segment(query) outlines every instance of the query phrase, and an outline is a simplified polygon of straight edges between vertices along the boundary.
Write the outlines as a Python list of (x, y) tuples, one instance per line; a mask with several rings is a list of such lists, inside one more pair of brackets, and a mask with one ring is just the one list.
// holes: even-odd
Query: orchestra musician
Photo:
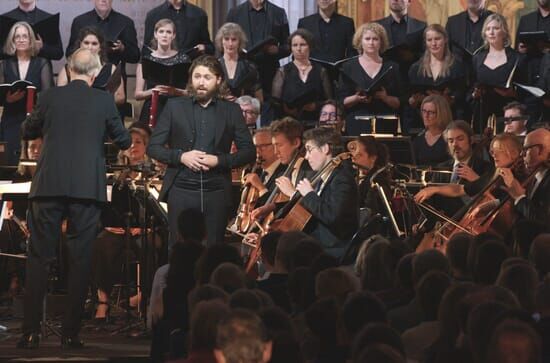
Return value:
[[(101, 68), (94, 80), (92, 87), (100, 89), (104, 89), (110, 78), (116, 69), (115, 65), (107, 61), (106, 54), (106, 44), (104, 35), (98, 28), (92, 27), (82, 27), (76, 39), (75, 49), (80, 48), (87, 49), (100, 56)], [(68, 68), (68, 63), (60, 71), (57, 78), (57, 86), (64, 86), (70, 82)], [(115, 104), (122, 105), (125, 101), (125, 93), (122, 81), (114, 93)]]
[(46, 293), (49, 265), (55, 256), (55, 250), (61, 234), (61, 227), (64, 217), (68, 219), (67, 244), (69, 248), (69, 262), (68, 297), (62, 327), (62, 348), (80, 348), (84, 345), (78, 336), (89, 281), (91, 246), (97, 234), (100, 215), (100, 204), (107, 201), (104, 152), (104, 138), (106, 134), (122, 149), (128, 148), (131, 142), (129, 134), (123, 126), (111, 95), (90, 87), (100, 67), (99, 56), (86, 49), (78, 49), (71, 58), (69, 67), (71, 81), (67, 86), (53, 88), (43, 93), (33, 111), (23, 124), (23, 136), (31, 138), (41, 132), (44, 136), (42, 151), (31, 186), (29, 211), (27, 219), (31, 235), (28, 246), (24, 308), (23, 334), (17, 345), (20, 348), (38, 348), (40, 338), (40, 324), (42, 316), (42, 302)]
[(261, 104), (259, 100), (255, 98), (250, 96), (245, 95), (236, 99), (235, 101), (240, 107), (243, 114), (244, 119), (247, 126), (250, 130), (259, 129), (261, 128), (261, 120), (260, 116)]
[(452, 113), (446, 98), (440, 95), (433, 94), (423, 99), (420, 108), (421, 113), (424, 126), (424, 130), (415, 137), (413, 141), (413, 148), (417, 164), (422, 165), (434, 166), (449, 159), (447, 147), (443, 136), (443, 132), (452, 119)]
[[(321, 243), (326, 252), (337, 257), (342, 256), (348, 243), (358, 228), (359, 208), (357, 186), (353, 176), (345, 165), (340, 164), (333, 168), (329, 168), (327, 173), (323, 173), (320, 179), (316, 185), (312, 185), (309, 179), (305, 178), (298, 182), (295, 189), (303, 197), (299, 202), (312, 216), (311, 220), (306, 224), (304, 231)], [(306, 153), (305, 157), (314, 172), (319, 172), (331, 162), (332, 158), (336, 156), (336, 151), (340, 142), (340, 137), (334, 130), (326, 128), (315, 128), (304, 132), (304, 140)]]
[(221, 56), (219, 60), (224, 71), (225, 79), (229, 88), (230, 92), (227, 99), (233, 101), (244, 95), (253, 96), (262, 103), (263, 101), (263, 91), (262, 91), (257, 68), (255, 64), (245, 58), (242, 53), (247, 44), (247, 39), (245, 33), (239, 25), (234, 23), (226, 23), (221, 26), (216, 35), (214, 43), (218, 52)]
[(290, 116), (306, 122), (316, 120), (318, 115), (321, 103), (332, 97), (332, 85), (327, 70), (319, 64), (311, 62), (309, 58), (311, 49), (314, 45), (313, 37), (311, 33), (304, 29), (298, 29), (290, 35), (288, 40), (291, 51), (293, 57), (293, 61), (278, 69), (273, 80), (273, 85), (271, 93), (273, 104), (279, 117)]
[[(388, 47), (388, 38), (386, 32), (382, 26), (376, 23), (367, 23), (360, 26), (356, 31), (353, 38), (353, 44), (360, 54), (359, 58), (354, 58), (344, 63), (340, 75), (340, 88), (337, 96), (347, 110), (346, 123), (346, 133), (353, 136), (369, 132), (369, 125), (363, 121), (356, 120), (355, 116), (370, 114), (378, 115), (387, 114), (396, 114), (401, 104), (399, 97), (402, 93), (399, 68), (397, 63), (390, 61), (383, 61), (381, 55)], [(373, 83), (380, 81), (380, 86), (376, 88), (372, 94), (365, 94), (362, 90), (368, 89)], [(385, 75), (381, 82), (378, 78)]]
[[(154, 31), (153, 38), (150, 43), (151, 51), (142, 57), (147, 58), (159, 63), (169, 65), (173, 65), (181, 63), (187, 60), (187, 56), (178, 50), (177, 45), (176, 25), (171, 19), (160, 19), (154, 26)], [(171, 85), (166, 85), (160, 84), (154, 79), (144, 79), (142, 63), (139, 63), (136, 69), (136, 76), (135, 99), (139, 101), (144, 100), (140, 116), (139, 121), (143, 123), (148, 123), (150, 117), (150, 113), (153, 90), (159, 91), (159, 96), (157, 108), (157, 115), (160, 115), (169, 97), (182, 96), (187, 95), (187, 90)]]
[(345, 133), (345, 124), (344, 107), (337, 101), (333, 99), (328, 99), (321, 105), (321, 109), (319, 114), (319, 118), (318, 127), (324, 127), (333, 128), (337, 133), (341, 135)]
[(504, 106), (503, 110), (504, 112), (504, 132), (513, 134), (517, 136), (523, 137), (527, 135), (527, 123), (529, 116), (527, 113), (527, 107), (523, 104), (516, 101), (513, 101)]
[[(168, 165), (159, 199), (168, 202), (168, 213), (170, 232), (170, 246), (177, 241), (177, 217), (182, 210), (192, 208), (200, 209), (206, 217), (209, 244), (219, 243), (223, 241), (231, 198), (231, 169), (248, 164), (254, 160), (255, 154), (251, 137), (245, 123), (239, 105), (222, 99), (227, 92), (223, 77), (223, 70), (218, 60), (212, 56), (201, 56), (194, 61), (189, 71), (188, 91), (191, 97), (169, 98), (151, 138), (147, 153), (151, 157)], [(230, 153), (233, 142), (238, 150), (234, 153)]]
[[(37, 89), (38, 94), (54, 85), (51, 63), (46, 59), (37, 56), (39, 50), (36, 44), (36, 36), (30, 25), (25, 22), (18, 22), (12, 26), (4, 47), (4, 51), (9, 57), (0, 62), (0, 84), (11, 83), (21, 79), (31, 82)], [(6, 99), (0, 100), (0, 104), (4, 106), (0, 124), (0, 141), (7, 141), (8, 165), (17, 165), (20, 155), (20, 128), (26, 114), (26, 90), (20, 90), (14, 92), (8, 91)]]

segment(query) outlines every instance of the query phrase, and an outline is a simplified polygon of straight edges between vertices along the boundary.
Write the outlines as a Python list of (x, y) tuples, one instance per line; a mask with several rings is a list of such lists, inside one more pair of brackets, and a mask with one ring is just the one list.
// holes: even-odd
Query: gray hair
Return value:
[(235, 102), (240, 105), (251, 105), (254, 107), (255, 111), (259, 113), (261, 105), (259, 100), (256, 98), (252, 97), (248, 95), (244, 95), (244, 96), (239, 97)]
[(78, 75), (94, 76), (98, 72), (101, 67), (101, 63), (99, 55), (93, 53), (87, 49), (79, 48), (71, 55), (69, 62), (69, 69)]

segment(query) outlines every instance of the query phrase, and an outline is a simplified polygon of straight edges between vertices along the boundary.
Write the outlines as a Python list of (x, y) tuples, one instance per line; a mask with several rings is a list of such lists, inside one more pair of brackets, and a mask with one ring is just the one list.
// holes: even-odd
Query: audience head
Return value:
[(430, 271), (421, 278), (416, 287), (418, 302), (421, 309), (424, 314), (425, 321), (434, 321), (438, 319), (438, 312), (441, 300), (444, 294), (451, 284), (451, 279), (447, 274), (440, 271)]
[(530, 248), (529, 259), (536, 269), (538, 273), (539, 279), (543, 279), (550, 271), (550, 264), (547, 262), (550, 261), (550, 234), (546, 233), (539, 235), (534, 239)]
[(23, 53), (27, 53), (31, 56), (36, 56), (39, 51), (36, 41), (35, 33), (29, 23), (23, 21), (19, 21), (12, 26), (6, 38), (3, 50), (6, 55), (12, 56)]
[(204, 249), (202, 245), (192, 242), (174, 243), (170, 252), (169, 267), (166, 278), (166, 287), (173, 293), (187, 294), (195, 285), (195, 279), (194, 272), (197, 262), (201, 255)]
[(365, 254), (362, 272), (360, 276), (362, 289), (375, 292), (392, 288), (395, 280), (394, 274), (398, 259), (394, 255), (389, 242), (383, 241), (378, 241), (370, 245)]
[(356, 360), (353, 360), (353, 363), (366, 363), (370, 362), (389, 363), (406, 363), (406, 360), (403, 354), (399, 353), (397, 349), (385, 344), (379, 344), (375, 343), (377, 344), (372, 344), (362, 350)]
[(236, 309), (236, 308), (248, 310), (255, 313), (258, 313), (262, 307), (262, 302), (259, 296), (254, 292), (246, 288), (240, 288), (231, 293), (229, 300), (229, 305), (232, 309)]
[(301, 240), (309, 236), (303, 232), (299, 231), (290, 231), (282, 234), (279, 238), (276, 249), (275, 262), (277, 268), (283, 271), (289, 272), (292, 266), (292, 258), (295, 250), (300, 240)]
[(244, 271), (238, 266), (232, 263), (228, 262), (224, 262), (217, 266), (213, 272), (210, 279), (210, 283), (221, 288), (225, 291), (230, 294), (239, 289), (246, 287), (246, 277)]
[(502, 268), (496, 281), (496, 285), (505, 287), (512, 291), (516, 296), (522, 308), (526, 311), (531, 313), (535, 313), (535, 294), (538, 283), (537, 271), (528, 263), (517, 263)]
[(230, 245), (221, 243), (223, 244), (216, 244), (209, 246), (205, 249), (198, 262), (196, 271), (197, 281), (200, 284), (208, 283), (210, 280), (212, 272), (221, 264), (224, 262), (229, 262), (241, 267), (242, 260), (237, 249)]
[(492, 334), (487, 350), (487, 363), (537, 363), (542, 362), (542, 349), (540, 336), (537, 333), (529, 324), (518, 320), (505, 320), (498, 325)]
[(364, 350), (373, 345), (380, 344), (385, 344), (398, 352), (405, 359), (405, 350), (399, 333), (388, 325), (384, 323), (371, 323), (361, 330), (354, 340), (351, 353), (352, 361), (359, 362), (358, 358)]
[(414, 288), (413, 271), (413, 262), (416, 255), (415, 253), (408, 253), (401, 257), (397, 264), (396, 269), (396, 274), (397, 286), (405, 288)]
[(513, 101), (504, 106), (503, 110), (504, 112), (504, 124), (505, 122), (504, 132), (513, 134), (519, 136), (526, 132), (526, 128), (528, 117), (527, 106), (516, 101)]
[(262, 309), (259, 315), (266, 327), (269, 339), (273, 342), (271, 361), (271, 363), (283, 363), (292, 362), (301, 363), (304, 361), (300, 347), (300, 343), (298, 340), (294, 331), (294, 325), (288, 314), (278, 307), (275, 306)]
[(179, 240), (187, 242), (190, 241), (200, 243), (206, 238), (206, 225), (204, 215), (200, 210), (196, 209), (189, 208), (184, 210), (179, 214), (178, 219), (178, 226)]
[(445, 97), (435, 94), (424, 97), (421, 106), (421, 112), (424, 125), (426, 129), (434, 128), (439, 130), (442, 132), (446, 129), (447, 125), (452, 121), (452, 113), (448, 102)]
[(468, 123), (462, 120), (451, 121), (443, 133), (443, 136), (447, 143), (449, 154), (455, 159), (461, 161), (466, 161), (472, 154), (472, 141), (473, 131)]
[(329, 297), (336, 298), (339, 303), (342, 304), (350, 293), (360, 290), (359, 281), (356, 276), (345, 270), (338, 268), (329, 268), (329, 269), (319, 272), (315, 280), (315, 294), (318, 299), (329, 298)]
[(550, 317), (550, 275), (545, 278), (543, 282), (538, 285), (535, 296), (537, 314), (538, 313), (543, 317)]
[(509, 250), (504, 243), (496, 240), (492, 241), (488, 241), (484, 243), (477, 248), (476, 256), (474, 262), (472, 274), (474, 282), (481, 284), (490, 285), (494, 284), (498, 276), (502, 262), (509, 257)]
[(365, 291), (350, 293), (342, 308), (341, 317), (345, 330), (349, 339), (352, 340), (359, 332), (363, 328), (369, 324), (377, 322), (382, 323), (387, 323), (386, 308), (381, 300), (371, 292)]
[(256, 125), (256, 121), (260, 114), (261, 106), (260, 101), (256, 98), (248, 95), (244, 95), (238, 98), (234, 101), (239, 105), (244, 116), (245, 122), (249, 126)]
[(217, 331), (216, 348), (214, 351), (215, 356), (218, 363), (266, 363), (271, 359), (272, 342), (268, 341), (265, 328), (260, 318), (256, 315), (248, 311), (237, 309), (233, 311), (219, 323)]
[(151, 49), (155, 50), (166, 49), (177, 50), (178, 48), (176, 39), (177, 35), (175, 23), (169, 19), (165, 18), (156, 22), (154, 28), (154, 32), (153, 37), (150, 42)]
[(449, 262), (446, 256), (439, 251), (435, 249), (430, 249), (421, 252), (414, 257), (413, 262), (413, 280), (416, 286), (421, 279), (424, 275), (433, 270), (442, 272), (448, 275), (449, 271)]
[(190, 328), (190, 351), (213, 351), (216, 346), (217, 329), (220, 321), (229, 315), (230, 311), (229, 307), (221, 301), (217, 300), (213, 300), (209, 301), (202, 301), (197, 304), (191, 315)]
[(368, 22), (370, 23), (365, 23), (358, 27), (353, 37), (352, 44), (359, 54), (365, 53), (375, 55), (383, 54), (389, 46), (388, 36), (383, 26), (374, 22)]
[(237, 54), (242, 52), (246, 48), (247, 42), (247, 37), (240, 25), (231, 22), (227, 22), (221, 26), (216, 34), (214, 41), (218, 53), (223, 54)]
[(261, 247), (262, 261), (266, 264), (272, 269), (275, 265), (275, 260), (277, 247), (279, 239), (283, 232), (275, 231), (271, 231), (264, 235), (261, 239)]
[(223, 303), (227, 303), (229, 299), (229, 295), (225, 291), (218, 287), (213, 285), (207, 284), (199, 285), (192, 289), (189, 293), (187, 297), (188, 307), (189, 312), (193, 312), (198, 303), (205, 301), (210, 301), (214, 300), (219, 301)]
[(291, 161), (295, 153), (302, 145), (302, 141), (303, 125), (298, 121), (290, 117), (284, 117), (283, 119), (273, 121), (270, 126), (272, 135), (272, 142), (274, 146), (276, 155), (284, 165), (288, 165)]
[(449, 261), (450, 266), (453, 277), (458, 278), (464, 278), (468, 276), (468, 264), (467, 266), (468, 251), (472, 243), (472, 239), (471, 235), (464, 233), (457, 233), (451, 237), (447, 245), (446, 254)]
[(291, 270), (302, 266), (309, 267), (317, 256), (323, 253), (323, 249), (319, 243), (314, 239), (308, 236), (308, 238), (300, 240), (296, 246), (292, 255)]

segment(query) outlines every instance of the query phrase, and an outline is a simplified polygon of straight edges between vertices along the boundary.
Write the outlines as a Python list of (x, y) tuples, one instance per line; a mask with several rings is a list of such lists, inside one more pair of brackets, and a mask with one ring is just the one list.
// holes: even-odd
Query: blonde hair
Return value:
[[(154, 32), (155, 34), (158, 30), (158, 29), (164, 26), (168, 25), (172, 26), (173, 31), (175, 36), (171, 43), (171, 49), (176, 50), (178, 49), (177, 44), (177, 37), (176, 26), (175, 24), (172, 20), (165, 18), (156, 22), (154, 28)], [(158, 46), (158, 44), (157, 40), (153, 37), (150, 42), (150, 46), (152, 50), (157, 50)]]
[(438, 126), (441, 130), (445, 130), (447, 126), (452, 120), (452, 112), (448, 102), (446, 98), (440, 95), (430, 95), (425, 97), (422, 102), (421, 107), (427, 103), (430, 103), (434, 105), (436, 109), (437, 115), (436, 114)]
[(224, 37), (229, 36), (236, 36), (239, 41), (239, 45), (238, 50), (239, 53), (243, 51), (246, 47), (247, 41), (248, 41), (246, 35), (240, 25), (235, 23), (229, 22), (221, 26), (216, 34), (214, 42), (217, 50), (220, 54), (223, 54), (223, 46), (222, 42)]
[(502, 133), (495, 136), (491, 141), (490, 146), (491, 151), (495, 143), (498, 142), (505, 152), (506, 151), (511, 158), (515, 159), (519, 157), (521, 153), (522, 149), (522, 144), (521, 139), (514, 134), (510, 133)]
[(500, 25), (505, 34), (504, 45), (502, 46), (507, 47), (511, 45), (511, 41), (509, 29), (506, 20), (502, 15), (497, 13), (493, 13), (487, 17), (483, 25), (481, 34), (484, 41), (484, 47), (486, 48), (490, 47), (487, 40), (485, 34), (487, 27), (490, 22), (495, 21)]
[(30, 55), (34, 57), (38, 54), (39, 51), (36, 44), (36, 36), (32, 28), (28, 22), (21, 21), (14, 24), (11, 28), (6, 39), (6, 42), (4, 46), (4, 51), (7, 55), (12, 56), (16, 55), (15, 37), (15, 33), (17, 28), (21, 27), (25, 28), (28, 32), (29, 37), (29, 41)]
[[(445, 29), (442, 25), (438, 24), (431, 24), (425, 28), (423, 35), (424, 43), (426, 43), (427, 32), (432, 31), (442, 35), (445, 40), (445, 46), (443, 62), (439, 77), (445, 77), (449, 76), (451, 67), (454, 62), (454, 56), (450, 50), (448, 42), (449, 40), (448, 35)], [(418, 73), (420, 76), (429, 77), (433, 77), (430, 65), (431, 57), (430, 51), (426, 49), (419, 64)]]
[(386, 31), (383, 26), (377, 23), (369, 22), (361, 25), (356, 31), (353, 37), (352, 43), (354, 48), (360, 53), (363, 51), (362, 46), (362, 37), (366, 31), (371, 31), (379, 37), (380, 41), (380, 46), (379, 53), (381, 54), (385, 52), (389, 46), (389, 42), (388, 37)]

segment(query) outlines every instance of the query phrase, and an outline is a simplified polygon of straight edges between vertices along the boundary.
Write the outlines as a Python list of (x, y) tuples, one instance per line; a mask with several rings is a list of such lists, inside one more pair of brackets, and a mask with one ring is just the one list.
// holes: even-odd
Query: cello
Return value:
[[(252, 224), (251, 213), (254, 208), (259, 197), (259, 192), (256, 188), (249, 184), (248, 184), (243, 187), (241, 194), (241, 198), (238, 210), (238, 213), (235, 219), (234, 226), (236, 230), (242, 233), (246, 233), (250, 228)], [(263, 160), (259, 157), (258, 157), (255, 164), (250, 172), (251, 173), (256, 173), (260, 170)], [(244, 185), (244, 171), (243, 173), (243, 177), (241, 181)]]

